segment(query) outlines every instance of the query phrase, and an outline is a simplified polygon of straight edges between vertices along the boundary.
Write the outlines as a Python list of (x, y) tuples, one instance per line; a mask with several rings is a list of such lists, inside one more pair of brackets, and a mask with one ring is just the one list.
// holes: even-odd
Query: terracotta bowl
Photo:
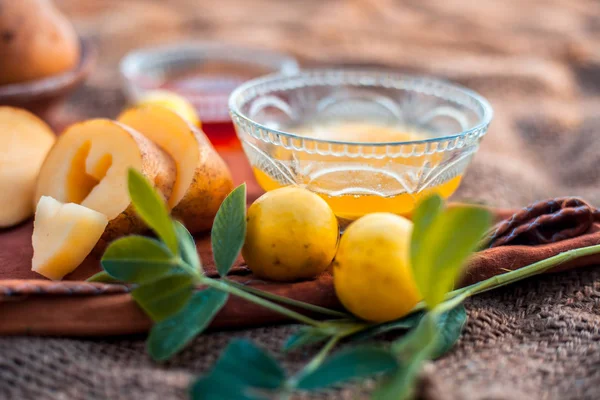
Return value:
[(42, 118), (47, 119), (48, 115), (52, 108), (62, 102), (67, 95), (84, 82), (84, 81), (92, 70), (95, 64), (97, 52), (95, 46), (89, 41), (85, 40), (81, 40), (81, 58), (79, 63), (75, 69), (63, 73), (32, 81), (4, 85), (0, 85), (0, 105), (6, 105), (25, 108), (33, 112)]

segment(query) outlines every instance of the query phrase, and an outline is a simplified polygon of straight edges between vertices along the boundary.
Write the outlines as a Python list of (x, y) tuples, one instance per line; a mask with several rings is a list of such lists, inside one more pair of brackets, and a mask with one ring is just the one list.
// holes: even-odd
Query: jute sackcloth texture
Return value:
[[(600, 44), (600, 3), (590, 0), (524, 2), (516, 0), (473, 2), (465, 0), (441, 1), (322, 1), (284, 2), (260, 0), (207, 2), (188, 0), (163, 2), (138, 0), (94, 2), (58, 1), (84, 35), (95, 37), (100, 45), (100, 66), (87, 84), (57, 116), (66, 120), (74, 114), (85, 116), (114, 116), (124, 103), (116, 76), (117, 61), (128, 49), (146, 44), (183, 39), (212, 39), (277, 48), (294, 54), (306, 62), (378, 63), (404, 70), (446, 77), (474, 88), (489, 99), (497, 114), (456, 198), (475, 200), (501, 207), (519, 207), (547, 197), (578, 195), (595, 205), (600, 204)], [(467, 304), (469, 318), (464, 334), (451, 353), (424, 368), (418, 396), (428, 399), (600, 399), (600, 267), (582, 270), (540, 277), (473, 298)], [(198, 338), (190, 347), (163, 366), (151, 362), (144, 352), (143, 337), (84, 340), (66, 338), (0, 337), (0, 399), (152, 399), (185, 398), (190, 379), (208, 369), (232, 337), (247, 337), (276, 354), (292, 372), (311, 355), (310, 349), (285, 356), (277, 350), (295, 326), (280, 326), (241, 331), (209, 333)], [(319, 395), (313, 398), (366, 398), (370, 384), (359, 388), (353, 386)]]

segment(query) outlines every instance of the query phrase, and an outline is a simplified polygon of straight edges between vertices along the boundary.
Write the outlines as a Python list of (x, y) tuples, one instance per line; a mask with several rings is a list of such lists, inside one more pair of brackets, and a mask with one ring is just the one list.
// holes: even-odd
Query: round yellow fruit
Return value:
[(413, 225), (410, 220), (390, 213), (375, 213), (364, 216), (351, 224), (341, 238), (337, 254), (333, 263), (333, 270), (335, 290), (340, 301), (351, 313), (363, 319), (374, 322), (387, 322), (408, 314), (421, 299), (410, 266), (410, 241)]
[(169, 109), (179, 114), (183, 118), (194, 125), (200, 127), (201, 124), (195, 109), (193, 105), (184, 97), (176, 93), (165, 90), (155, 90), (147, 93), (139, 100), (136, 103), (137, 106), (150, 105), (158, 105)]
[(248, 210), (246, 238), (242, 253), (247, 265), (257, 277), (277, 281), (293, 281), (312, 278), (327, 269), (335, 255), (339, 236), (338, 224), (334, 213), (325, 201), (317, 195), (305, 189), (297, 187), (285, 187), (268, 192), (255, 201)]

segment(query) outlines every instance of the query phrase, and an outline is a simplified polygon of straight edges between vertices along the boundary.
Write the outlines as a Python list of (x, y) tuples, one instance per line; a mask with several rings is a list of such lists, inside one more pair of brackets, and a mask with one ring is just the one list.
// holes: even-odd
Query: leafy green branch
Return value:
[[(103, 271), (90, 279), (90, 281), (118, 281), (133, 284), (132, 297), (150, 318), (155, 322), (147, 341), (147, 351), (154, 360), (166, 360), (178, 352), (195, 337), (203, 332), (231, 295), (236, 296), (284, 315), (293, 320), (315, 327), (328, 327), (330, 323), (316, 320), (281, 304), (334, 317), (349, 317), (344, 313), (331, 310), (268, 293), (236, 283), (228, 279), (214, 279), (205, 275), (193, 238), (182, 224), (171, 219), (163, 200), (140, 173), (131, 169), (128, 176), (128, 187), (133, 207), (138, 215), (157, 234), (157, 239), (133, 235), (116, 240), (109, 245), (101, 260)], [(218, 273), (225, 278), (238, 256), (243, 246), (246, 228), (246, 187), (242, 184), (227, 196), (217, 213), (211, 235), (214, 258)], [(204, 290), (196, 291), (197, 286), (205, 286)]]
[[(308, 344), (327, 342), (314, 358), (299, 372), (293, 376), (278, 375), (277, 384), (270, 388), (270, 395), (285, 399), (295, 390), (307, 391), (317, 390), (344, 382), (386, 373), (382, 386), (376, 391), (375, 396), (383, 399), (402, 398), (410, 395), (413, 383), (424, 361), (441, 355), (450, 349), (459, 336), (466, 319), (466, 312), (463, 306), (450, 308), (443, 306), (445, 294), (452, 289), (458, 273), (467, 258), (473, 251), (489, 225), (490, 215), (480, 209), (469, 208), (444, 210), (441, 198), (433, 196), (421, 204), (415, 213), (415, 223), (411, 245), (412, 265), (420, 265), (412, 271), (419, 289), (430, 312), (416, 312), (401, 320), (383, 324), (371, 324), (351, 318), (331, 322), (327, 325), (302, 327), (286, 341), (284, 349), (289, 350)], [(209, 374), (201, 378), (194, 384), (191, 394), (194, 399), (206, 399), (218, 396), (210, 388), (218, 387), (218, 381), (224, 379), (226, 371), (221, 371), (223, 357), (241, 358), (241, 354), (235, 354), (241, 347), (240, 343), (228, 350)], [(343, 339), (354, 340), (365, 339), (393, 329), (413, 329), (410, 333), (388, 347), (369, 344), (358, 344), (326, 357), (337, 343)], [(264, 389), (251, 380), (240, 379), (236, 391), (228, 394), (230, 399), (263, 397), (247, 397), (251, 394)], [(457, 239), (453, 228), (461, 224), (467, 224), (462, 236)], [(254, 347), (255, 352), (262, 354), (261, 359), (266, 360), (269, 355)], [(260, 361), (254, 360), (253, 367)]]
[[(329, 326), (302, 326), (284, 343), (284, 350), (289, 351), (306, 345), (324, 342), (325, 344), (317, 354), (304, 368), (294, 375), (278, 374), (276, 383), (269, 388), (267, 398), (254, 381), (243, 377), (244, 366), (238, 366), (237, 382), (228, 394), (219, 398), (238, 399), (288, 398), (295, 390), (306, 391), (319, 390), (349, 381), (381, 376), (378, 386), (372, 397), (381, 400), (411, 399), (418, 375), (424, 363), (442, 356), (450, 350), (459, 338), (467, 319), (467, 312), (462, 304), (468, 297), (539, 274), (574, 258), (600, 253), (600, 245), (569, 251), (520, 269), (502, 274), (464, 288), (452, 290), (469, 256), (474, 252), (491, 221), (491, 216), (479, 208), (444, 209), (442, 200), (434, 195), (421, 203), (413, 215), (414, 227), (411, 252), (413, 274), (424, 299), (409, 315), (396, 321), (374, 324), (349, 318), (329, 322)], [(191, 395), (194, 400), (214, 398), (215, 392), (225, 378), (221, 370), (223, 366), (220, 359), (210, 373), (198, 379), (192, 387)], [(408, 332), (386, 347), (361, 342), (390, 331)], [(236, 352), (241, 347), (250, 346), (263, 357), (271, 357), (250, 343), (235, 341), (236, 345), (228, 348), (222, 357), (241, 358)], [(342, 339), (350, 346), (327, 356)], [(253, 368), (261, 370), (260, 360), (250, 361)]]
[[(210, 372), (193, 383), (189, 393), (193, 399), (260, 399), (276, 397), (286, 399), (295, 391), (313, 391), (368, 377), (382, 377), (373, 396), (377, 399), (406, 399), (412, 396), (415, 381), (423, 363), (441, 356), (451, 349), (459, 337), (468, 316), (462, 304), (468, 297), (536, 275), (574, 258), (600, 253), (600, 245), (569, 251), (517, 270), (505, 273), (467, 287), (453, 290), (454, 285), (470, 255), (475, 251), (491, 221), (490, 215), (479, 207), (444, 208), (442, 198), (430, 196), (418, 206), (413, 215), (414, 228), (411, 240), (411, 261), (412, 273), (423, 300), (406, 316), (398, 320), (377, 324), (359, 320), (344, 312), (332, 310), (265, 292), (230, 280), (226, 276), (237, 258), (244, 242), (246, 228), (245, 209), (246, 201), (245, 184), (238, 187), (226, 198), (217, 214), (211, 235), (214, 257), (220, 280), (205, 276), (193, 238), (182, 224), (172, 220), (162, 199), (139, 172), (130, 169), (128, 179), (130, 196), (136, 212), (156, 234), (157, 239), (133, 235), (117, 240), (108, 247), (102, 259), (103, 271), (93, 277), (90, 281), (125, 282), (133, 285), (132, 296), (138, 304), (155, 323), (148, 336), (147, 351), (154, 360), (166, 360), (181, 350), (195, 337), (203, 332), (231, 295), (239, 297), (274, 311), (303, 324), (284, 344), (283, 349), (289, 351), (311, 344), (324, 343), (320, 351), (297, 373), (289, 375), (272, 356), (245, 340), (233, 340)], [(376, 345), (365, 341), (388, 331), (408, 332), (388, 345)], [(299, 310), (332, 318), (326, 321), (316, 320), (295, 310)], [(330, 354), (340, 342), (346, 342), (346, 347)]]

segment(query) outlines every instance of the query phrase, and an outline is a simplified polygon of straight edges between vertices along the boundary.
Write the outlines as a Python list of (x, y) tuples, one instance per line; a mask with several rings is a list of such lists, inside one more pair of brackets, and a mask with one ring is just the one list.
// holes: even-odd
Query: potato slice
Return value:
[(32, 270), (52, 280), (59, 280), (77, 268), (92, 250), (102, 235), (108, 223), (107, 217), (103, 214), (85, 207), (73, 203), (63, 204), (48, 196), (42, 196), (36, 209), (32, 241), (34, 252), (32, 263)]
[(136, 106), (155, 105), (161, 106), (169, 109), (177, 113), (186, 120), (197, 127), (202, 126), (194, 107), (186, 98), (177, 93), (166, 90), (154, 90), (145, 93), (140, 100), (135, 103)]
[(177, 179), (168, 203), (173, 209), (172, 214), (183, 222), (190, 232), (194, 233), (210, 229), (215, 215), (222, 201), (233, 188), (231, 174), (226, 164), (216, 151), (204, 133), (192, 125), (178, 114), (167, 108), (157, 105), (144, 105), (127, 110), (118, 117), (118, 121), (140, 132), (166, 151), (175, 160), (177, 167)]
[(119, 123), (105, 119), (94, 119), (73, 125), (62, 134), (48, 155), (41, 168), (37, 184), (36, 199), (46, 196), (50, 196), (64, 203), (76, 203), (106, 215), (110, 221), (102, 238), (103, 243), (125, 234), (138, 233), (145, 230), (146, 226), (136, 215), (130, 203), (127, 182), (128, 168), (134, 168), (140, 171), (167, 200), (171, 194), (176, 176), (176, 169), (173, 160), (161, 149), (141, 134)]
[(48, 125), (37, 117), (25, 110), (9, 107), (0, 107), (0, 227), (4, 228), (18, 224), (33, 215), (34, 209), (34, 196), (37, 177), (41, 166), (48, 152), (56, 141), (56, 137)]

